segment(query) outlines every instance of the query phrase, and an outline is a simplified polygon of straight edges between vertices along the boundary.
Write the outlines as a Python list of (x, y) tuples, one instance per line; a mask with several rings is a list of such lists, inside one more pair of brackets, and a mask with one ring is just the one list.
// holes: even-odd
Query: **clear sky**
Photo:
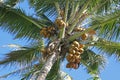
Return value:
[[(108, 62), (104, 70), (102, 70), (100, 76), (102, 80), (120, 80), (120, 62), (117, 61), (117, 59), (116, 61), (114, 57), (109, 57), (108, 60)], [(24, 45), (28, 44), (26, 41), (22, 40), (15, 40), (13, 39), (13, 35), (8, 34), (8, 33), (3, 31), (3, 30), (0, 29), (0, 59), (2, 59), (4, 54), (10, 51), (11, 51), (11, 49), (3, 47), (1, 46), (9, 44), (15, 44)], [(61, 69), (68, 73), (69, 75), (73, 77), (74, 80), (88, 80), (86, 79), (90, 78), (89, 74), (87, 74), (86, 69), (85, 71), (84, 67), (80, 66), (80, 68), (76, 70), (70, 69), (66, 69), (65, 67), (67, 62), (65, 61), (62, 65)], [(8, 69), (10, 68), (8, 67), (6, 68), (0, 68), (0, 76), (5, 73), (12, 71)], [(26, 3), (22, 4), (24, 5), (21, 5), (23, 9), (27, 10), (27, 14), (28, 13), (32, 14), (30, 13), (34, 11), (30, 10)], [(16, 76), (11, 77), (13, 78), (6, 78), (5, 80), (21, 80)], [(13, 67), (12, 70), (15, 70)], [(4, 80), (4, 79), (0, 79), (0, 80)]]

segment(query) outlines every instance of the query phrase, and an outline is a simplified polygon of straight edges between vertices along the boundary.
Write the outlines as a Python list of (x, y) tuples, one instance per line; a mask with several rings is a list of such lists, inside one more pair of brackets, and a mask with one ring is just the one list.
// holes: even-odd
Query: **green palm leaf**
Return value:
[[(55, 20), (57, 16), (58, 18), (60, 13), (61, 8), (63, 10), (65, 14), (64, 13), (63, 21), (68, 22), (69, 26), (65, 29), (66, 28), (62, 28), (65, 30), (58, 30), (57, 32), (63, 35), (59, 40), (61, 41), (60, 45), (53, 50), (53, 52), (57, 50), (57, 49), (61, 44), (65, 44), (64, 39), (69, 42), (68, 43), (66, 46), (67, 46), (71, 45), (69, 43), (77, 39), (83, 34), (88, 32), (93, 29), (95, 29), (99, 35), (96, 35), (106, 39), (108, 39), (104, 40), (100, 38), (96, 41), (88, 40), (88, 44), (87, 45), (87, 40), (79, 43), (83, 43), (86, 45), (84, 53), (81, 56), (81, 64), (85, 66), (88, 72), (89, 73), (93, 75), (97, 75), (99, 74), (101, 68), (104, 68), (105, 62), (105, 60), (102, 55), (98, 54), (94, 52), (87, 47), (91, 46), (95, 46), (99, 50), (103, 52), (106, 52), (109, 56), (114, 55), (118, 57), (119, 59), (120, 53), (119, 55), (120, 49), (120, 44), (116, 42), (117, 43), (108, 40), (114, 40), (112, 39), (115, 38), (115, 40), (118, 40), (120, 36), (120, 30), (119, 26), (120, 12), (119, 10), (114, 10), (112, 7), (113, 4), (118, 6), (119, 0), (68, 0), (29, 0), (30, 7), (34, 8), (35, 12), (35, 17), (27, 15), (26, 14), (23, 10), (15, 8), (11, 8), (18, 3), (17, 0), (6, 0), (5, 4), (0, 5), (0, 28), (3, 29), (8, 32), (15, 35), (15, 38), (26, 38), (29, 40), (33, 39), (39, 41), (40, 38), (41, 40), (41, 37), (39, 33), (40, 29), (44, 27), (48, 27), (52, 25), (54, 25), (54, 18)], [(44, 64), (46, 65), (46, 63), (41, 65), (40, 60), (41, 56), (40, 51), (42, 45), (37, 42), (38, 43), (28, 47), (21, 47), (22, 49), (14, 51), (9, 52), (4, 59), (0, 61), (0, 65), (11, 64), (16, 64), (29, 65), (33, 66), (28, 70), (27, 70), (23, 76), (22, 80), (28, 80), (32, 78), (32, 77), (36, 79), (41, 75), (38, 74), (42, 74), (40, 70), (44, 70)], [(57, 80), (61, 78), (60, 74), (59, 73), (60, 64), (60, 60), (58, 60), (54, 63), (56, 64), (51, 64), (50, 67), (52, 67), (51, 71), (49, 67), (49, 69), (47, 73), (46, 71), (44, 78), (46, 77), (46, 80)], [(89, 21), (91, 22), (87, 24), (88, 28), (84, 31), (74, 33), (74, 27), (78, 26), (78, 25), (82, 26), (81, 23), (87, 19), (91, 20)], [(47, 45), (46, 49), (47, 51), (48, 49), (47, 48), (52, 49), (51, 45)], [(84, 17), (84, 13), (85, 9), (86, 11), (85, 17)], [(49, 42), (54, 42), (54, 38)], [(38, 63), (37, 67), (33, 64)], [(11, 6), (6, 6), (7, 4)], [(55, 36), (55, 38), (59, 38), (57, 37)], [(96, 76), (95, 77), (94, 79), (96, 79)], [(105, 14), (102, 13), (105, 12)], [(82, 18), (83, 15), (84, 18)], [(56, 24), (55, 27), (57, 27)], [(55, 54), (50, 54), (53, 55)], [(7, 76), (10, 74), (6, 75)]]
[(42, 68), (43, 64), (42, 61), (41, 63), (30, 65), (27, 66), (16, 70), (11, 72), (7, 74), (5, 74), (1, 76), (0, 75), (0, 79), (10, 77), (12, 77), (17, 74), (18, 75), (19, 73), (19, 78), (21, 78), (21, 80), (28, 80), (32, 79), (33, 75), (34, 77), (38, 75), (34, 75), (38, 70)]
[(39, 32), (41, 27), (42, 28), (44, 26), (41, 22), (36, 19), (29, 16), (26, 16), (24, 12), (25, 11), (23, 11), (19, 9), (14, 9), (7, 7), (0, 7), (0, 27), (5, 30), (9, 32), (10, 33), (14, 34), (15, 36), (15, 38), (25, 38), (32, 39), (36, 39), (40, 37)]
[(95, 41), (95, 46), (98, 50), (99, 51), (101, 52), (99, 53), (105, 53), (110, 56), (115, 55), (117, 59), (120, 59), (120, 43), (118, 42), (109, 41), (101, 38), (96, 42)]
[(40, 52), (40, 45), (38, 46), (37, 44), (36, 46), (28, 47), (20, 47), (23, 49), (20, 50), (12, 51), (9, 53), (7, 53), (4, 59), (0, 61), (1, 66), (2, 65), (9, 64), (16, 64), (17, 63), (24, 64), (28, 63), (29, 64), (36, 61), (39, 61), (41, 55)]
[[(34, 6), (32, 7), (36, 9), (35, 10), (39, 13), (37, 14), (43, 13), (49, 11), (50, 11), (51, 16), (53, 14), (55, 14), (56, 10), (55, 12), (55, 8), (54, 3), (57, 2), (60, 4), (58, 5), (62, 5), (60, 6), (65, 7), (64, 4), (65, 6), (64, 2), (65, 4), (66, 0), (53, 0), (55, 1), (51, 0), (29, 0), (29, 4), (32, 6)], [(90, 3), (89, 9), (93, 11), (94, 8), (95, 10), (94, 11), (101, 13), (103, 10), (106, 11), (110, 9), (111, 4), (118, 4), (119, 2), (119, 0), (111, 0), (113, 1), (109, 0), (105, 0), (107, 1), (101, 0), (91, 0), (91, 5)], [(79, 3), (80, 6), (84, 5), (80, 3), (84, 3), (84, 0), (77, 0), (79, 1), (73, 0), (69, 0), (70, 2), (70, 4), (74, 5), (72, 4), (73, 2), (77, 3), (75, 2)], [(99, 5), (104, 4), (101, 6)], [(98, 8), (100, 9), (97, 9)]]
[[(91, 26), (87, 26), (89, 27), (84, 31), (76, 33), (72, 36), (67, 39), (70, 41), (72, 41), (79, 37), (83, 34), (86, 33), (92, 29), (97, 29), (98, 32), (100, 32), (98, 36), (103, 35), (101, 36), (105, 35), (105, 37), (103, 38), (109, 37), (110, 40), (112, 36), (112, 39), (114, 37), (119, 38), (119, 28), (117, 24), (119, 22), (120, 15), (119, 17), (120, 13), (120, 12), (118, 9), (117, 11), (103, 16), (97, 16), (94, 18), (92, 23), (88, 25), (90, 25)], [(114, 34), (111, 33), (114, 31)], [(114, 27), (115, 25), (116, 27), (117, 28)], [(116, 24), (114, 24), (115, 22)]]
[(120, 43), (116, 41), (116, 42), (102, 38), (100, 38), (96, 37), (96, 41), (94, 36), (94, 41), (91, 41), (86, 44), (87, 47), (93, 47), (93, 49), (94, 51), (94, 47), (99, 53), (107, 54), (109, 56), (115, 55), (117, 59), (120, 59), (120, 52), (119, 54), (120, 50)]
[[(97, 29), (99, 36), (101, 36), (107, 39), (113, 40), (114, 39), (115, 40), (120, 39), (120, 31), (119, 22), (120, 16), (119, 18), (120, 12), (119, 10), (115, 10), (117, 11), (112, 12), (109, 14), (102, 15), (96, 16), (93, 18), (91, 19), (94, 21), (93, 24), (100, 24), (98, 29)], [(104, 22), (106, 23), (103, 23)]]
[(18, 69), (9, 73), (5, 74), (1, 76), (0, 75), (0, 79), (4, 78), (11, 77), (17, 74), (21, 74), (20, 75), (24, 73), (25, 73), (25, 71), (30, 69), (31, 67), (32, 66), (28, 66), (20, 69)]
[[(42, 14), (46, 12), (48, 13), (48, 12), (51, 13), (51, 15), (53, 15), (56, 14), (55, 7), (54, 7), (54, 4), (50, 2), (54, 2), (50, 0), (29, 0), (29, 3), (35, 9), (35, 12), (37, 13), (38, 16), (40, 16), (40, 14)], [(51, 4), (50, 3), (51, 3)]]
[(82, 60), (81, 58), (81, 63), (86, 66), (87, 69), (90, 74), (99, 74), (100, 71), (103, 67), (104, 69), (105, 63), (106, 62), (103, 56), (98, 54), (97, 54), (91, 50), (88, 49), (84, 51), (84, 52), (81, 56)]
[(4, 4), (5, 2), (5, 4), (10, 6), (13, 7), (19, 2), (25, 1), (23, 0), (5, 0)]
[(40, 63), (36, 64), (35, 64), (31, 67), (32, 68), (28, 70), (20, 76), (22, 76), (22, 79), (20, 80), (35, 80), (37, 78), (39, 70), (42, 68), (43, 64), (41, 61)]
[(103, 11), (105, 12), (109, 12), (107, 11), (111, 10), (112, 5), (115, 4), (113, 5), (118, 5), (119, 4), (119, 0), (92, 0), (92, 3), (90, 7), (89, 7), (91, 11), (92, 9), (93, 13), (103, 13)]

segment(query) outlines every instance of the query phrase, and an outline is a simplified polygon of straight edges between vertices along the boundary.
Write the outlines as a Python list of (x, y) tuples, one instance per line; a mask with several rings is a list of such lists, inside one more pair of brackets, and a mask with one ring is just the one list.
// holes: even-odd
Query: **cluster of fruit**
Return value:
[(86, 28), (79, 27), (75, 27), (74, 30), (76, 32), (84, 31), (85, 29)]
[(46, 38), (50, 38), (53, 34), (54, 36), (55, 28), (53, 27), (45, 27), (41, 29), (40, 34), (44, 36)]
[(58, 27), (58, 29), (62, 29), (63, 27), (68, 26), (68, 23), (66, 23), (61, 19), (57, 19), (56, 18), (55, 23)]
[(84, 51), (83, 47), (84, 49), (84, 45), (83, 44), (79, 44), (79, 42), (75, 41), (71, 44), (71, 45), (69, 49), (69, 53), (66, 57), (66, 58), (69, 63), (65, 66), (68, 68), (72, 68), (76, 69), (80, 66), (79, 65), (81, 59), (81, 56), (80, 56)]
[[(87, 33), (83, 33), (85, 34), (81, 35), (81, 38), (80, 36), (81, 40), (85, 40), (89, 38), (87, 37), (91, 38), (95, 33), (96, 35), (96, 31), (94, 30), (92, 30)], [(76, 32), (80, 32), (85, 30), (86, 29), (81, 27), (78, 27), (74, 28), (75, 33)]]

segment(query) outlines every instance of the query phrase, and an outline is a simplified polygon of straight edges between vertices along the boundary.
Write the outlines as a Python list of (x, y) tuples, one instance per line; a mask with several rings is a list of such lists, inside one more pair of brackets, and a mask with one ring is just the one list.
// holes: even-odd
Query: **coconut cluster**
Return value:
[(56, 26), (57, 24), (58, 29), (62, 29), (63, 27), (68, 26), (68, 23), (66, 23), (61, 19), (56, 19), (55, 22)]
[(84, 45), (79, 43), (80, 42), (74, 41), (71, 45), (69, 49), (69, 53), (66, 57), (66, 58), (68, 62), (69, 63), (65, 66), (68, 68), (72, 68), (76, 69), (80, 66), (79, 65), (81, 59), (81, 56), (80, 56), (84, 51), (83, 47), (84, 49)]
[[(95, 30), (91, 30), (86, 33), (82, 34), (80, 38), (82, 39), (80, 40), (87, 40), (88, 38), (92, 38), (95, 33), (96, 35), (96, 31)], [(74, 32), (81, 32), (87, 29), (80, 27), (75, 27), (74, 30)]]
[(86, 28), (79, 27), (75, 27), (74, 30), (76, 32), (84, 31), (85, 29)]
[(44, 36), (45, 38), (49, 38), (54, 35), (55, 31), (55, 28), (53, 27), (45, 27), (41, 29), (40, 34)]

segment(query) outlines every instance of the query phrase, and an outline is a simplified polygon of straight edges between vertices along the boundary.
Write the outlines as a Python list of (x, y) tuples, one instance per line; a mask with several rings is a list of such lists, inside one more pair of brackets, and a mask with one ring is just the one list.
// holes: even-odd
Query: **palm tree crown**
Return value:
[[(102, 54), (98, 54), (101, 52), (106, 54), (110, 56), (114, 54), (119, 61), (120, 57), (120, 43), (118, 42), (120, 38), (119, 33), (120, 35), (120, 28), (119, 26), (120, 12), (118, 7), (115, 7), (119, 5), (119, 0), (53, 0), (29, 0), (28, 2), (30, 7), (34, 9), (34, 16), (29, 15), (25, 13), (22, 9), (15, 7), (18, 4), (23, 2), (25, 0), (7, 0), (3, 2), (1, 0), (0, 5), (0, 28), (10, 33), (15, 36), (13, 37), (16, 39), (25, 39), (32, 42), (30, 43), (32, 44), (22, 47), (21, 45), (19, 50), (9, 52), (4, 59), (0, 61), (0, 65), (17, 64), (23, 65), (27, 65), (27, 66), (21, 69), (12, 72), (0, 77), (5, 77), (18, 72), (22, 69), (22, 76), (21, 80), (31, 80), (29, 79), (36, 80), (63, 80), (63, 79), (60, 72), (60, 65), (66, 58), (68, 62), (66, 65), (66, 68), (78, 69), (81, 65), (85, 66), (89, 74), (94, 75), (93, 78), (95, 80), (99, 80), (98, 74), (99, 74), (101, 69), (104, 68), (105, 63), (105, 59), (106, 60)], [(99, 50), (97, 52), (93, 51), (95, 50)]]

